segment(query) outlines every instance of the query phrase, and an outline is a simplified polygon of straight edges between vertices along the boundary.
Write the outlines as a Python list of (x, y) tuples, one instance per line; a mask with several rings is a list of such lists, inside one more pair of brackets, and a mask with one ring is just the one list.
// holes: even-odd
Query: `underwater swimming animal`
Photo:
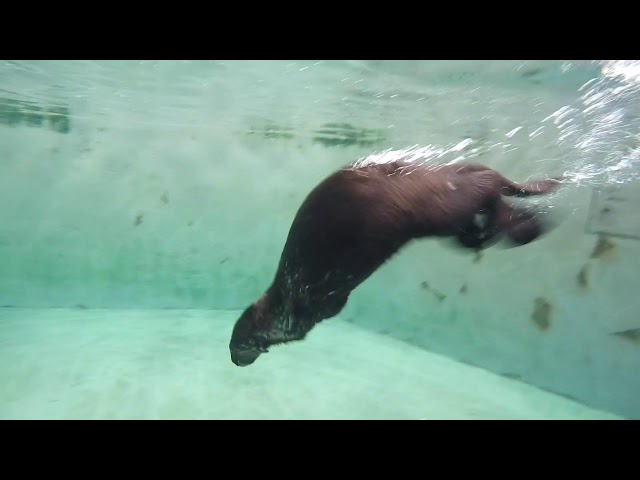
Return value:
[(345, 307), (350, 293), (409, 241), (427, 237), (452, 237), (462, 247), (477, 251), (493, 244), (503, 237), (516, 247), (533, 241), (546, 231), (546, 225), (539, 216), (524, 208), (510, 205), (502, 197), (526, 197), (549, 193), (562, 183), (557, 179), (547, 179), (520, 184), (513, 182), (486, 166), (472, 163), (433, 166), (401, 161), (383, 163), (358, 162), (334, 172), (313, 189), (302, 203), (292, 223), (272, 284), (259, 299), (245, 310), (234, 325), (229, 345), (232, 363), (239, 366), (250, 365), (271, 346), (303, 339), (318, 322), (335, 316)]

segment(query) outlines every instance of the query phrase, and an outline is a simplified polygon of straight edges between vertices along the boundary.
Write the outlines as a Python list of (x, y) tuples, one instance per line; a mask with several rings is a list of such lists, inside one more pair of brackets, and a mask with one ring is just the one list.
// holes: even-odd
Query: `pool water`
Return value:
[[(640, 263), (640, 218), (634, 207), (639, 196), (640, 92), (638, 61), (308, 61), (3, 61), (0, 65), (0, 287), (0, 418), (30, 418), (367, 419), (640, 418), (640, 377), (636, 375), (640, 354), (640, 300), (636, 293)], [(348, 162), (409, 153), (433, 162), (479, 161), (518, 181), (563, 174), (566, 182), (558, 192), (530, 203), (553, 214), (557, 227), (534, 243), (514, 249), (494, 247), (477, 254), (452, 249), (442, 240), (414, 241), (357, 289), (340, 315), (317, 326), (304, 341), (276, 347), (250, 367), (238, 368), (229, 361), (228, 341), (236, 318), (270, 286), (292, 218), (305, 196), (321, 179)]]

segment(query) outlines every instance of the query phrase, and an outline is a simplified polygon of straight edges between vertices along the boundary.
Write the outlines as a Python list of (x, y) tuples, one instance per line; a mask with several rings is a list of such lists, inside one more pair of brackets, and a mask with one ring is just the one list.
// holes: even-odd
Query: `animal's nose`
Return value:
[(260, 353), (259, 351), (251, 349), (252, 350), (243, 350), (231, 349), (231, 360), (235, 365), (240, 366), (247, 366), (255, 362), (255, 360), (259, 357)]

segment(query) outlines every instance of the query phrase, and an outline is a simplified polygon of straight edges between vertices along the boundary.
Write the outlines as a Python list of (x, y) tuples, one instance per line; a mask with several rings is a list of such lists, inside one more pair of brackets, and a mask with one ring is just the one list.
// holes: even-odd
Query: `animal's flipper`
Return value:
[(532, 209), (511, 206), (500, 199), (494, 205), (493, 209), (486, 214), (486, 226), (480, 226), (475, 223), (468, 225), (455, 237), (458, 245), (470, 249), (478, 251), (495, 245), (504, 237), (507, 241), (507, 246), (514, 247), (528, 244), (554, 229), (556, 224), (551, 221), (547, 212), (536, 211)]
[(515, 247), (528, 244), (551, 231), (557, 226), (557, 222), (550, 216), (550, 212), (510, 206), (505, 203), (506, 208), (501, 207), (502, 223), (507, 242), (507, 246)]

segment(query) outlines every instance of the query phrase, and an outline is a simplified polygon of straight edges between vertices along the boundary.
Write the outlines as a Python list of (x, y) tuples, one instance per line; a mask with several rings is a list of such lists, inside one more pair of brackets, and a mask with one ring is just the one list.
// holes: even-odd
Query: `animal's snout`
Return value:
[(255, 349), (233, 349), (233, 347), (230, 351), (231, 356), (231, 360), (235, 365), (240, 366), (247, 366), (255, 362), (255, 360), (260, 356), (261, 352)]

